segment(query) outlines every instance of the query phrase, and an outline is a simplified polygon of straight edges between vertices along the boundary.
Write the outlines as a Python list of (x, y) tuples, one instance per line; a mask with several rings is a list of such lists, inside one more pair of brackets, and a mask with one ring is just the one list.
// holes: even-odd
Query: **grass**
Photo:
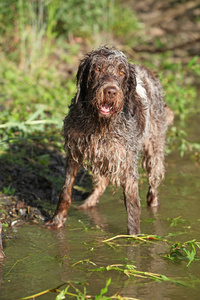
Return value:
[(191, 240), (193, 241), (188, 241), (183, 243), (179, 242), (177, 242), (171, 246), (170, 251), (163, 255), (165, 256), (162, 256), (171, 260), (179, 260), (177, 259), (185, 260), (189, 260), (187, 267), (190, 266), (191, 262), (195, 259), (196, 253), (196, 248), (199, 249), (200, 249), (200, 242), (195, 241), (197, 240)]
[[(66, 296), (71, 298), (75, 298), (78, 300), (92, 299), (97, 300), (102, 300), (100, 299), (109, 300), (113, 299), (126, 300), (137, 300), (136, 298), (128, 297), (120, 297), (122, 296), (116, 294), (112, 296), (108, 297), (105, 295), (108, 291), (108, 288), (111, 283), (111, 278), (109, 278), (106, 283), (106, 287), (102, 288), (99, 294), (95, 296), (88, 295), (85, 287), (83, 292), (82, 292), (77, 288), (73, 282), (68, 282), (61, 285), (55, 288), (49, 289), (36, 294), (31, 296), (25, 297), (18, 300), (26, 300), (38, 297), (48, 293), (60, 293), (56, 296), (55, 300), (67, 299), (66, 298)], [(64, 285), (68, 285), (67, 286), (64, 290), (61, 291), (58, 289)], [(69, 290), (70, 288), (74, 290), (70, 291)]]

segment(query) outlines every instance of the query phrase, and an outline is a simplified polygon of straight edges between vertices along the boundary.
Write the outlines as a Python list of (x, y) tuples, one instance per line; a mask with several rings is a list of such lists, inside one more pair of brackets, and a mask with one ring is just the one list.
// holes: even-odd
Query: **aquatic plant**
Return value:
[(195, 258), (196, 254), (196, 247), (200, 249), (200, 242), (197, 242), (194, 238), (194, 240), (183, 242), (185, 243), (178, 242), (174, 243), (169, 250), (170, 251), (163, 255), (164, 258), (167, 258), (171, 260), (181, 259), (182, 260), (189, 260), (187, 267), (188, 267)]

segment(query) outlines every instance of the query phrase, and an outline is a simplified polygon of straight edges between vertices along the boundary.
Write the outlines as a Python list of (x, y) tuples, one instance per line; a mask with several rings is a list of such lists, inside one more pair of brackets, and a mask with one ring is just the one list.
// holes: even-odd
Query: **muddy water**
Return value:
[[(120, 290), (120, 294), (125, 297), (134, 297), (138, 299), (167, 299), (200, 299), (200, 260), (195, 260), (187, 267), (188, 260), (165, 260), (159, 253), (165, 253), (169, 251), (169, 245), (162, 242), (137, 244), (125, 241), (119, 246), (112, 247), (101, 242), (106, 238), (126, 233), (126, 214), (121, 189), (114, 193), (113, 188), (108, 188), (96, 209), (86, 213), (77, 211), (71, 206), (66, 227), (58, 231), (50, 231), (38, 225), (26, 225), (22, 227), (13, 228), (13, 238), (7, 244), (5, 251), (7, 257), (0, 270), (1, 288), (0, 300), (13, 300), (28, 296), (57, 286), (67, 281), (79, 281), (86, 287), (88, 294), (95, 295), (99, 293), (101, 288), (105, 286), (106, 280), (111, 276), (112, 282), (107, 295), (112, 295)], [(156, 212), (149, 211), (146, 207), (145, 198), (147, 187), (146, 181), (140, 187), (140, 193), (142, 206), (141, 221), (141, 227), (142, 233), (159, 235), (165, 237), (173, 242), (180, 241), (184, 242), (195, 239), (200, 242), (200, 167), (192, 161), (188, 154), (182, 160), (178, 153), (174, 152), (167, 157), (167, 172), (165, 181), (159, 189), (160, 201), (160, 209)], [(137, 270), (161, 274), (171, 278), (185, 281), (190, 286), (186, 287), (169, 282), (154, 282), (150, 280), (131, 278), (117, 271), (91, 272), (87, 269), (114, 264), (135, 264)], [(55, 293), (48, 293), (36, 299), (52, 300), (56, 297)], [(87, 258), (98, 266), (90, 264), (73, 264)], [(171, 220), (180, 216), (176, 226), (171, 226)], [(196, 258), (200, 258), (200, 253), (198, 249)], [(83, 291), (83, 285), (78, 288)], [(75, 299), (68, 296), (65, 299)], [(191, 131), (191, 138), (195, 137)], [(77, 266), (84, 268), (80, 270)]]

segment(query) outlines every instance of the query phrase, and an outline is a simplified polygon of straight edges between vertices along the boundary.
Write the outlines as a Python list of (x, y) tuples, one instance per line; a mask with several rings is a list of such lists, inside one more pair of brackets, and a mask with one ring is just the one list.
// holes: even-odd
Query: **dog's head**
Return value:
[(88, 54), (85, 59), (82, 60), (79, 67), (77, 75), (77, 84), (78, 90), (75, 99), (75, 103), (79, 104), (81, 103), (83, 107), (96, 113), (101, 117), (111, 117), (119, 113), (127, 103), (129, 103), (131, 98), (131, 94), (135, 92), (136, 84), (135, 74), (133, 65), (130, 65), (125, 55), (120, 51), (110, 48), (104, 46)]

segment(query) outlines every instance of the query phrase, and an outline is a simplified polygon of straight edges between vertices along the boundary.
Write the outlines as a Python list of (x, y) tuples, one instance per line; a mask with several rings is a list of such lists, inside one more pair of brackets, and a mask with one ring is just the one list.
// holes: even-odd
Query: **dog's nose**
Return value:
[(113, 98), (117, 96), (118, 90), (115, 86), (109, 86), (105, 88), (104, 91), (104, 95), (110, 98)]

